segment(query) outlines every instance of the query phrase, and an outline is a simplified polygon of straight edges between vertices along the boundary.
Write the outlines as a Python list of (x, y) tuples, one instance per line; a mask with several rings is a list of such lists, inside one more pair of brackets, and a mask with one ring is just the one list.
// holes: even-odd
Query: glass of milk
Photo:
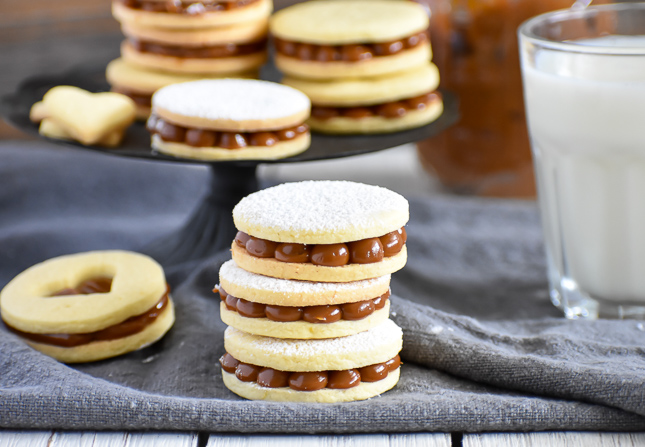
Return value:
[(521, 59), (527, 117), (538, 188), (538, 196), (545, 237), (551, 300), (569, 318), (645, 318), (645, 3), (621, 3), (601, 6), (552, 12), (528, 20), (519, 29)]

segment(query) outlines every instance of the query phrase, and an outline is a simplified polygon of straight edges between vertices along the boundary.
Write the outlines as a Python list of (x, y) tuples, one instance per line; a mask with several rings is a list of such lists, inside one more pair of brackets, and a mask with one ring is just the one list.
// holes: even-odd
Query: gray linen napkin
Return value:
[[(14, 428), (195, 430), (229, 432), (335, 433), (416, 431), (591, 430), (645, 430), (645, 369), (643, 325), (632, 321), (565, 321), (548, 302), (538, 215), (532, 203), (424, 198), (411, 201), (408, 266), (393, 277), (392, 317), (404, 330), (403, 370), (398, 387), (376, 399), (346, 404), (293, 404), (245, 401), (223, 387), (217, 359), (223, 352), (223, 324), (218, 317), (218, 299), (210, 290), (217, 281), (218, 267), (231, 256), (225, 251), (205, 261), (174, 266), (168, 270), (177, 310), (176, 324), (166, 337), (152, 347), (111, 360), (69, 367), (35, 352), (4, 328), (0, 329), (0, 427)], [(174, 231), (198, 201), (208, 177), (205, 168), (132, 160), (47, 145), (4, 143), (0, 148), (0, 287), (29, 265), (53, 256), (85, 250), (111, 248), (138, 249), (163, 234)]]

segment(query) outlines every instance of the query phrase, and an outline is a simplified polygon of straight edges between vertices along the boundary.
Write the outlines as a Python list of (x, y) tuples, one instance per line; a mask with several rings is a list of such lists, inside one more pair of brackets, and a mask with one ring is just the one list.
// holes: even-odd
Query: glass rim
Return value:
[(584, 19), (606, 11), (641, 11), (645, 13), (645, 2), (628, 2), (624, 3), (617, 3), (602, 5), (593, 5), (585, 8), (575, 9), (572, 8), (544, 13), (531, 18), (522, 23), (517, 30), (520, 37), (540, 46), (551, 49), (574, 53), (583, 53), (603, 55), (645, 55), (645, 47), (609, 46), (596, 46), (588, 44), (581, 44), (574, 41), (562, 41), (549, 39), (536, 34), (535, 29), (538, 25), (549, 22), (553, 23), (562, 22), (572, 19)]

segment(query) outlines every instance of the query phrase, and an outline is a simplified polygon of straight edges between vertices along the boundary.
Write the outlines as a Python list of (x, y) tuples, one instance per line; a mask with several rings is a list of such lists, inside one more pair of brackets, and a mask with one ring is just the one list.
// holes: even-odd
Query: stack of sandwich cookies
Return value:
[(301, 3), (278, 12), (271, 19), (270, 30), (275, 39), (277, 67), (286, 75), (282, 82), (306, 93), (312, 101), (312, 116), (308, 122), (314, 131), (340, 134), (393, 132), (421, 126), (434, 121), (443, 111), (441, 96), (436, 91), (439, 79), (438, 70), (430, 61), (432, 54), (427, 32), (429, 20), (423, 8), (416, 3), (393, 0), (372, 1), (368, 0), (330, 0)]
[(225, 333), (226, 354), (220, 359), (225, 385), (238, 395), (251, 399), (314, 402), (337, 402), (367, 399), (390, 389), (398, 382), (402, 332), (389, 318), (390, 274), (404, 266), (406, 258), (404, 226), (408, 219), (408, 203), (403, 197), (383, 188), (349, 182), (320, 181), (285, 184), (263, 190), (244, 198), (233, 210), (234, 221), (239, 231), (232, 246), (233, 260), (221, 266), (219, 287), (221, 318), (229, 327)]
[(160, 152), (180, 157), (207, 160), (274, 159), (287, 157), (305, 151), (310, 145), (310, 135), (308, 126), (304, 124), (310, 113), (310, 103), (305, 94), (286, 86), (264, 81), (236, 79), (204, 80), (170, 85), (159, 90), (153, 95), (151, 116), (148, 121), (148, 128), (152, 135), (152, 147)]
[(267, 49), (268, 19), (272, 9), (272, 0), (221, 0), (205, 2), (152, 0), (113, 0), (113, 14), (120, 23), (126, 39), (121, 46), (122, 61), (115, 67), (109, 67), (108, 78), (113, 90), (128, 94), (140, 104), (138, 116), (144, 116), (153, 87), (159, 88), (172, 83), (208, 78), (241, 77), (258, 77), (259, 69), (266, 61)]
[(0, 294), (0, 312), (5, 325), (34, 348), (62, 362), (71, 363), (96, 361), (133, 351), (149, 345), (161, 338), (170, 328), (174, 322), (174, 307), (161, 266), (149, 257), (137, 253), (121, 251), (97, 251), (57, 257), (31, 267), (8, 283)]

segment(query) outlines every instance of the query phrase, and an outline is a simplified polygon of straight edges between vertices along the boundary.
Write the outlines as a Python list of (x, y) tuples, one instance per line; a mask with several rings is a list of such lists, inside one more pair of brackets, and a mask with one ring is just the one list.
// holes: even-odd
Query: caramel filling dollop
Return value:
[(172, 45), (149, 42), (129, 37), (128, 41), (133, 48), (139, 52), (162, 55), (181, 58), (205, 58), (212, 59), (246, 55), (264, 51), (266, 48), (266, 40), (258, 42), (245, 44), (230, 44), (196, 47), (191, 47), (176, 45)]
[[(78, 334), (39, 334), (23, 332), (5, 323), (10, 330), (20, 336), (34, 342), (68, 348), (75, 347), (98, 341), (106, 341), (118, 339), (139, 333), (155, 321), (168, 305), (170, 289), (167, 285), (166, 291), (159, 301), (150, 309), (142, 314), (127, 319), (120, 323), (95, 332)], [(73, 288), (63, 289), (52, 294), (51, 297), (100, 293), (108, 293), (111, 289), (112, 278), (104, 277), (95, 277), (87, 280)]]
[(173, 124), (153, 114), (147, 121), (147, 130), (153, 134), (157, 134), (163, 141), (187, 144), (193, 147), (215, 147), (227, 149), (240, 149), (249, 146), (269, 147), (283, 141), (291, 140), (309, 131), (309, 127), (304, 123), (297, 126), (275, 130), (259, 132), (232, 132), (195, 128), (189, 128)]
[(303, 320), (310, 323), (328, 324), (343, 320), (355, 321), (363, 319), (384, 307), (391, 294), (389, 290), (384, 294), (374, 299), (336, 305), (325, 305), (294, 307), (262, 304), (238, 298), (228, 294), (221, 286), (213, 291), (218, 292), (228, 311), (234, 311), (247, 318), (266, 318), (278, 322), (291, 322)]
[(221, 368), (228, 373), (233, 374), (242, 382), (255, 382), (262, 387), (275, 388), (289, 387), (296, 391), (316, 391), (324, 388), (337, 389), (347, 389), (357, 386), (362, 382), (375, 382), (386, 378), (390, 372), (397, 370), (402, 365), (398, 355), (389, 361), (355, 369), (336, 371), (302, 372), (287, 372), (240, 362), (227, 352), (220, 359)]
[(424, 110), (434, 103), (441, 100), (441, 96), (439, 92), (431, 92), (416, 97), (369, 106), (357, 107), (344, 107), (312, 106), (311, 116), (320, 120), (325, 120), (338, 117), (342, 117), (354, 119), (360, 119), (378, 116), (389, 119), (396, 118), (402, 118), (411, 111), (420, 110)]
[(371, 59), (375, 57), (390, 56), (416, 47), (428, 39), (427, 33), (423, 31), (402, 39), (389, 42), (337, 45), (318, 45), (291, 41), (278, 38), (274, 39), (277, 52), (283, 55), (305, 61), (331, 62), (336, 61), (356, 62)]
[(189, 1), (182, 1), (168, 0), (164, 1), (146, 0), (118, 0), (127, 7), (133, 9), (137, 9), (152, 12), (193, 15), (197, 15), (209, 12), (222, 12), (242, 8), (260, 0), (238, 0), (229, 2), (213, 0), (203, 0), (199, 2)]
[(112, 86), (111, 91), (125, 95), (132, 99), (137, 105), (145, 107), (151, 107), (152, 103), (152, 93), (142, 93), (122, 87), (118, 86)]
[(407, 239), (405, 227), (383, 236), (345, 243), (329, 244), (316, 244), (310, 245), (291, 243), (279, 243), (254, 237), (240, 231), (236, 235), (235, 242), (240, 248), (244, 248), (251, 256), (262, 258), (273, 258), (281, 262), (300, 263), (311, 263), (316, 265), (337, 267), (349, 264), (367, 264), (382, 261), (384, 257), (390, 257), (400, 253)]

